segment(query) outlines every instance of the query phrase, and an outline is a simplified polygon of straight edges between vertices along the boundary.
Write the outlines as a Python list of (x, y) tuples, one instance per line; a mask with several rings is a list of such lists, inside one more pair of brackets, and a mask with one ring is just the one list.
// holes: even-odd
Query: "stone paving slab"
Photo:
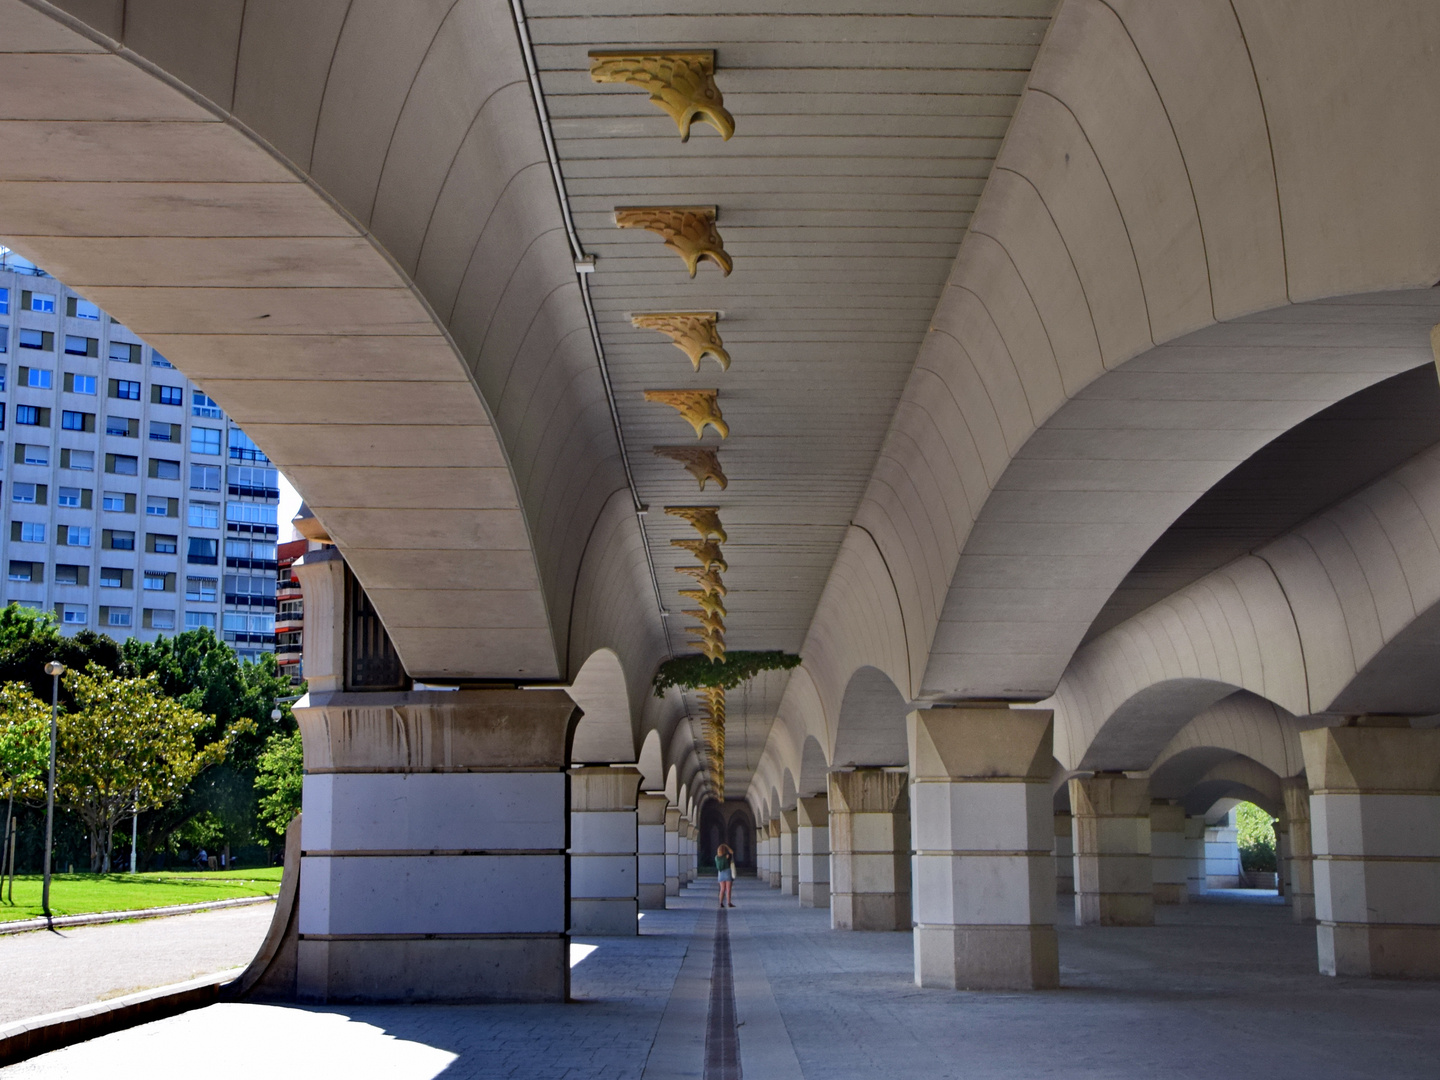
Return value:
[[(1156, 928), (1073, 928), (1060, 908), (1062, 990), (1038, 993), (967, 993), (915, 988), (909, 933), (832, 933), (827, 910), (799, 909), (792, 898), (742, 879), (731, 929), (738, 984), (745, 981), (749, 1018), (739, 1030), (746, 1080), (770, 1080), (770, 1062), (795, 1061), (806, 1080), (995, 1080), (1264, 1077), (1268, 1080), (1326, 1080), (1361, 1077), (1434, 1080), (1440, 1058), (1440, 984), (1329, 979), (1315, 973), (1314, 928), (1293, 925), (1284, 906), (1209, 904), (1159, 910)], [(572, 969), (576, 1004), (549, 1006), (412, 1006), (337, 1008), (219, 1005), (56, 1052), (0, 1072), (3, 1079), (99, 1076), (119, 1080), (195, 1075), (200, 1063), (208, 1080), (250, 1079), (254, 1055), (215, 1053), (216, 1048), (261, 1046), (283, 1075), (415, 1080), (517, 1077), (529, 1080), (617, 1080), (664, 1075), (655, 1051), (685, 963), (697, 947), (693, 936), (702, 908), (714, 903), (713, 883), (687, 889), (681, 909), (647, 914), (637, 939), (588, 939), (594, 947)], [(765, 1044), (744, 1043), (752, 1019)], [(756, 1019), (756, 1007), (779, 1013)]]

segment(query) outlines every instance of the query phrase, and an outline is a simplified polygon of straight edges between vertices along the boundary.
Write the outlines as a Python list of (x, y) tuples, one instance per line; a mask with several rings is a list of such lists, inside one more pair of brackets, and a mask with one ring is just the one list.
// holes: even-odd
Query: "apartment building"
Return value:
[(90, 627), (123, 639), (209, 627), (249, 658), (274, 649), (279, 495), (277, 469), (207, 395), (125, 326), (26, 260), (0, 248), (0, 507), (0, 564), (6, 568), (5, 600), (56, 612), (67, 633)]

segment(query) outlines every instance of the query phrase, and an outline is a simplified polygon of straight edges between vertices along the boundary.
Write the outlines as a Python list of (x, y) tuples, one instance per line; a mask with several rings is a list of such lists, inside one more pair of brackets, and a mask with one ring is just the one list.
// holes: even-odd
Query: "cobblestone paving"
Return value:
[(682, 899), (679, 910), (644, 913), (640, 937), (628, 939), (576, 939), (575, 944), (596, 947), (572, 968), (572, 1006), (391, 1006), (300, 1008), (239, 1004), (219, 1005), (82, 1044), (1, 1070), (4, 1079), (103, 1076), (108, 1080), (152, 1080), (195, 1076), (201, 1062), (206, 1080), (253, 1080), (256, 1058), (247, 1051), (236, 1055), (216, 1050), (261, 1047), (283, 1076), (377, 1080), (486, 1080), (515, 1077), (530, 1080), (639, 1080), (702, 904), (713, 901), (702, 893)]
[(1440, 1074), (1440, 984), (1331, 979), (1315, 973), (1315, 929), (1293, 924), (1287, 907), (1207, 904), (1159, 909), (1156, 928), (1074, 928), (1071, 908), (1060, 909), (1061, 990), (1043, 993), (963, 993), (919, 989), (912, 984), (912, 937), (901, 933), (833, 933), (826, 912), (798, 910), (791, 899), (773, 895), (747, 899), (747, 920), (805, 1075), (813, 1080), (884, 1076), (885, 1080), (1084, 1078), (1205, 1078), (1263, 1076), (1270, 1080), (1375, 1077), (1432, 1079)]
[[(751, 880), (738, 883), (737, 898), (752, 955), (760, 957), (788, 1037), (808, 1080), (978, 1080), (1214, 1078), (1262, 1076), (1269, 1080), (1323, 1080), (1358, 1077), (1403, 1080), (1440, 1075), (1440, 984), (1327, 979), (1315, 973), (1314, 929), (1292, 924), (1287, 907), (1211, 903), (1160, 910), (1156, 928), (1073, 928), (1061, 909), (1062, 990), (1043, 993), (958, 993), (913, 987), (910, 934), (832, 933), (827, 910), (808, 910)], [(702, 906), (713, 903), (713, 888), (700, 885), (682, 899), (683, 909), (648, 914), (636, 939), (589, 939), (596, 948), (573, 969), (574, 1006), (297, 1008), (221, 1005), (77, 1046), (0, 1072), (3, 1079), (93, 1076), (122, 1080), (193, 1076), (201, 1062), (206, 1080), (251, 1079), (257, 1046), (287, 1076), (414, 1080), (516, 1077), (532, 1080), (627, 1080), (640, 1077)]]

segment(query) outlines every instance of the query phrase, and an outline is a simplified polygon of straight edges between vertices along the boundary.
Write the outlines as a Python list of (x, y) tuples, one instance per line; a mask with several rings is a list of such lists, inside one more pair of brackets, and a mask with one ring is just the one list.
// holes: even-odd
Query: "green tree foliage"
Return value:
[(38, 699), (24, 682), (9, 682), (0, 687), (0, 799), (29, 801), (43, 799), (48, 766), (50, 706)]
[(1240, 852), (1242, 867), (1247, 870), (1272, 873), (1277, 867), (1276, 854), (1275, 819), (1254, 803), (1242, 802), (1236, 807), (1237, 833), (1237, 842)]
[[(20, 681), (26, 683), (41, 700), (49, 703), (52, 691), (52, 677), (44, 673), (45, 663), (56, 658), (69, 669), (83, 670), (91, 663), (96, 663), (106, 670), (118, 674), (124, 673), (126, 666), (121, 647), (113, 638), (87, 630), (68, 637), (60, 632), (54, 612), (38, 611), (12, 603), (0, 610), (0, 682)], [(68, 697), (62, 687), (62, 703), (68, 703)]]
[(735, 688), (762, 672), (773, 670), (789, 670), (803, 662), (800, 656), (779, 651), (761, 651), (729, 650), (723, 660), (713, 661), (704, 655), (692, 654), (676, 657), (661, 663), (653, 680), (655, 696), (662, 697), (668, 688), (677, 687), (683, 690), (711, 687)]
[(290, 821), (300, 812), (303, 775), (303, 750), (299, 729), (287, 734), (278, 732), (270, 737), (260, 755), (255, 787), (261, 793), (258, 802), (258, 813), (260, 824), (282, 837)]
[(203, 770), (226, 759), (237, 739), (254, 725), (244, 718), (232, 722), (228, 730), (209, 743), (202, 740), (216, 725), (216, 720), (164, 694), (158, 676), (116, 677), (94, 662), (83, 671), (67, 671), (63, 680), (75, 706), (61, 718), (57, 798), (83, 821), (89, 834), (92, 873), (109, 866), (115, 824), (134, 809), (151, 810), (176, 801)]

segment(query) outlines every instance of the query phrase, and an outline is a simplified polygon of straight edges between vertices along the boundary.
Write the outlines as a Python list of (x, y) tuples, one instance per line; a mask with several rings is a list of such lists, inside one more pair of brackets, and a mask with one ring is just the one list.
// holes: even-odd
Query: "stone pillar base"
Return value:
[(833, 895), (830, 905), (832, 909), (832, 928), (837, 930), (876, 931), (910, 930), (912, 925), (910, 894), (838, 893)]
[(637, 902), (633, 899), (584, 899), (571, 896), (571, 933), (577, 936), (633, 936), (638, 933)]
[(665, 898), (667, 893), (665, 884), (641, 884), (639, 888), (638, 902), (640, 910), (663, 910), (665, 906)]
[(1187, 884), (1167, 883), (1154, 883), (1153, 888), (1153, 900), (1154, 904), (1169, 905), (1187, 904), (1189, 900)]
[(1153, 901), (1152, 895), (1076, 893), (1077, 925), (1124, 926), (1154, 926)]
[(569, 972), (568, 939), (561, 934), (523, 938), (419, 938), (340, 940), (300, 939), (297, 954), (297, 984), (301, 1001), (328, 1003), (437, 1002), (455, 1003), (546, 1002), (563, 1001), (568, 994)]
[(799, 903), (801, 907), (816, 908), (828, 908), (830, 904), (829, 882), (800, 882), (798, 888)]
[(914, 929), (914, 944), (916, 981), (919, 986), (961, 990), (1000, 990), (1051, 989), (1059, 986), (1058, 945), (1054, 926), (921, 926)]
[(1440, 978), (1440, 926), (1409, 926), (1321, 923), (1316, 930), (1320, 973), (1328, 975), (1430, 979)]

